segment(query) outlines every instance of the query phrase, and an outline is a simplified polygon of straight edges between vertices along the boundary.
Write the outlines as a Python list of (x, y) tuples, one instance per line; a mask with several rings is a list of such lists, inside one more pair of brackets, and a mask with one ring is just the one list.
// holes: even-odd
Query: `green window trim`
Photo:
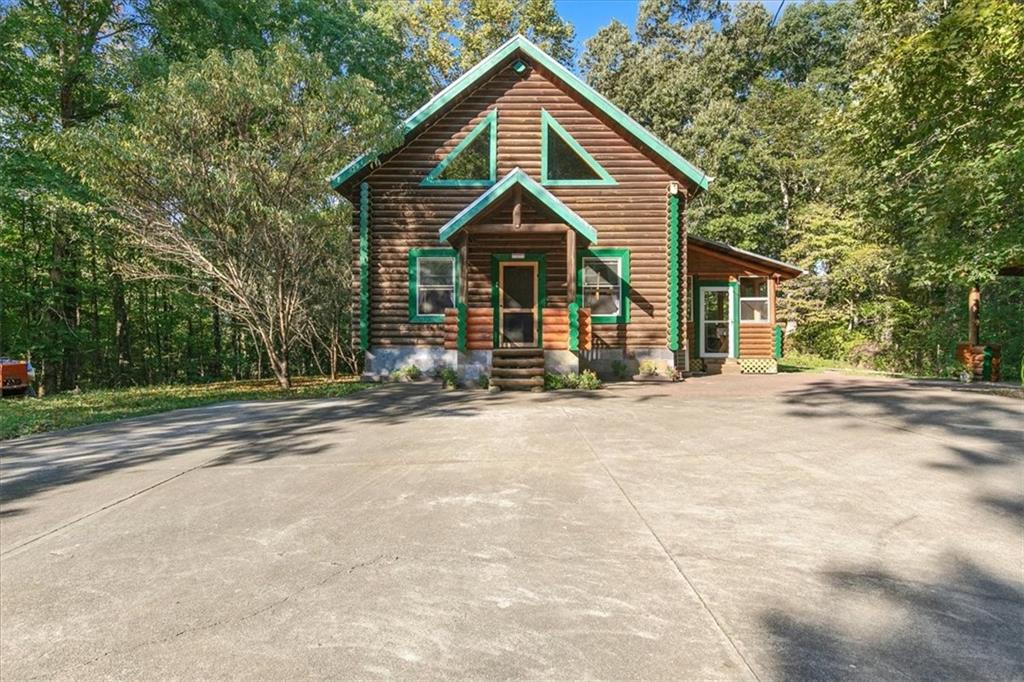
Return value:
[(537, 329), (536, 340), (536, 348), (543, 348), (543, 311), (547, 303), (547, 287), (546, 254), (537, 252), (529, 252), (521, 254), (492, 254), (491, 261), (491, 294), (493, 317), (493, 334), (492, 339), (494, 348), (500, 348), (500, 299), (499, 292), (500, 262), (533, 262), (538, 264), (537, 284), (538, 318), (535, 322)]
[[(488, 187), (494, 184), (497, 179), (497, 109), (489, 112), (477, 126), (429, 172), (420, 184), (425, 187)], [(473, 142), (485, 129), (489, 129), (489, 177), (485, 179), (443, 179), (439, 177), (454, 158)]]
[(360, 280), (359, 303), (359, 348), (365, 353), (370, 347), (370, 328), (369, 321), (370, 313), (369, 238), (369, 220), (370, 198), (368, 183), (364, 182), (360, 184), (359, 203), (359, 276)]
[[(541, 184), (545, 186), (564, 187), (603, 186), (617, 185), (618, 183), (590, 153), (586, 151), (564, 127), (545, 110), (541, 109)], [(553, 130), (599, 177), (595, 179), (548, 179), (549, 151), (549, 136)]]
[(628, 324), (630, 320), (630, 251), (626, 248), (593, 248), (577, 250), (576, 259), (577, 303), (580, 307), (584, 307), (583, 275), (585, 258), (612, 259), (618, 259), (620, 263), (619, 273), (620, 281), (619, 292), (620, 300), (619, 314), (613, 315), (597, 315), (591, 314), (591, 323), (596, 324)]
[(408, 255), (408, 280), (409, 322), (420, 324), (435, 324), (444, 322), (444, 314), (418, 315), (418, 262), (420, 258), (453, 258), (453, 303), (458, 307), (459, 279), (460, 267), (458, 251), (451, 248), (411, 248)]

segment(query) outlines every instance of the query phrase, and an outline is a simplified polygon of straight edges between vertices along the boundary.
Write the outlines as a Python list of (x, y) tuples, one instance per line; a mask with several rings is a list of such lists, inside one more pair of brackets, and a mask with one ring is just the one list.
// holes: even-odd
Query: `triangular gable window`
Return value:
[(613, 185), (618, 184), (612, 177), (547, 111), (542, 110), (542, 184), (550, 186), (568, 186)]
[(422, 186), (456, 186), (469, 187), (490, 186), (496, 181), (497, 110), (492, 110), (438, 165), (434, 167), (422, 182)]

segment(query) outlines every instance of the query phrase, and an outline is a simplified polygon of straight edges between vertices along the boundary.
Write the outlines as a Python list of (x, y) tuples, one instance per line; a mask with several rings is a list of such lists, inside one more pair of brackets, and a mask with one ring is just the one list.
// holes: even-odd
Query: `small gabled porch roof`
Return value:
[(563, 222), (592, 244), (597, 242), (597, 232), (593, 227), (517, 166), (499, 181), (484, 192), (450, 220), (440, 229), (439, 238), (440, 242), (446, 242), (484, 213), (489, 208), (494, 206), (512, 191), (518, 188), (531, 196), (537, 201), (551, 211)]

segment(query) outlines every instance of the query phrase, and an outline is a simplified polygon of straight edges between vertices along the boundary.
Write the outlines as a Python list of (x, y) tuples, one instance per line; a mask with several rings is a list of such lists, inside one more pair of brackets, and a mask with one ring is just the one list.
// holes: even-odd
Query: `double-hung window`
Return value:
[(443, 323), (445, 309), (455, 307), (457, 284), (457, 258), (456, 251), (449, 249), (412, 249), (409, 254), (409, 311), (410, 321), (418, 323)]
[(741, 321), (746, 322), (771, 322), (768, 278), (764, 277), (741, 277), (739, 281)]
[(592, 323), (600, 324), (629, 323), (629, 301), (628, 297), (629, 271), (629, 251), (625, 249), (591, 249), (578, 252), (578, 268), (577, 283), (580, 306), (590, 309)]

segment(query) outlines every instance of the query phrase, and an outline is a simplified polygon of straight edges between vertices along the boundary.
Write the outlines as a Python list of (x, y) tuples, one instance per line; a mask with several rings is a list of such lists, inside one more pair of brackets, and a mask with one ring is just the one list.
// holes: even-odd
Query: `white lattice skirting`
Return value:
[(778, 365), (776, 359), (772, 358), (739, 358), (742, 373), (747, 374), (774, 374), (778, 372)]

